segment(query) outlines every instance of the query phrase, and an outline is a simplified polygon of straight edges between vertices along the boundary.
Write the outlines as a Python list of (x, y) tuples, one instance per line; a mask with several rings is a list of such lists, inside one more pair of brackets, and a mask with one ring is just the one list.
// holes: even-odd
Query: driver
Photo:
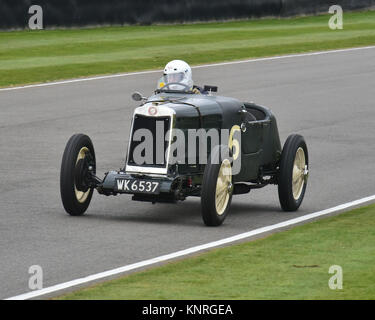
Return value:
[(163, 77), (159, 80), (158, 85), (158, 89), (162, 88), (168, 84), (172, 84), (168, 88), (172, 90), (186, 90), (187, 88), (195, 93), (199, 94), (200, 93), (204, 93), (202, 89), (197, 86), (194, 86), (192, 78), (192, 72), (191, 68), (185, 61), (179, 60), (175, 60), (168, 62), (164, 69)]

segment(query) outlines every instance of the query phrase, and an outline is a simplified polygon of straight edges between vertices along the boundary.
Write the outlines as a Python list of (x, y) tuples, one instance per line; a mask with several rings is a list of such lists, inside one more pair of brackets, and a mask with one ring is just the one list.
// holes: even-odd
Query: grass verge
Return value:
[(86, 29), (76, 29), (0, 32), (0, 87), (87, 76), (160, 68), (167, 62), (177, 58), (185, 60), (192, 64), (198, 64), (302, 52), (370, 45), (375, 44), (375, 10), (366, 12), (344, 13), (344, 30), (329, 30), (328, 25), (329, 15), (297, 18), (267, 19), (214, 23), (173, 25), (109, 27)]
[[(59, 299), (375, 299), (375, 256), (374, 252), (375, 242), (375, 204), (339, 215), (307, 224), (254, 241), (218, 249), (190, 258), (145, 271), (129, 275), (119, 279), (106, 282), (59, 297)], [(327, 272), (332, 265), (340, 265), (343, 270), (343, 289), (333, 290), (328, 287), (329, 278), (334, 275)]]

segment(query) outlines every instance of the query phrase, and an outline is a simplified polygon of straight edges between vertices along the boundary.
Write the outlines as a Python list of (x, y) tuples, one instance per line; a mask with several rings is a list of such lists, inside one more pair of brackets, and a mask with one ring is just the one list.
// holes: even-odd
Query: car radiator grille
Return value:
[[(165, 117), (151, 117), (140, 115), (135, 115), (133, 121), (133, 128), (132, 130), (128, 156), (128, 164), (132, 166), (152, 167), (161, 168), (165, 168), (166, 166), (167, 160), (165, 156), (165, 152), (169, 145), (169, 139), (166, 141), (165, 137), (170, 128), (171, 124), (171, 119), (169, 116)], [(149, 130), (152, 134), (152, 141), (147, 149), (143, 148), (144, 144), (141, 146), (143, 149), (141, 153), (141, 157), (145, 157), (145, 153), (152, 154), (152, 161), (148, 161), (147, 163), (136, 163), (137, 159), (134, 159), (134, 151), (136, 147), (145, 141), (145, 136), (142, 136), (141, 141), (134, 141), (133, 137), (135, 132), (140, 129), (145, 129)], [(160, 150), (160, 146), (164, 146), (164, 150)]]

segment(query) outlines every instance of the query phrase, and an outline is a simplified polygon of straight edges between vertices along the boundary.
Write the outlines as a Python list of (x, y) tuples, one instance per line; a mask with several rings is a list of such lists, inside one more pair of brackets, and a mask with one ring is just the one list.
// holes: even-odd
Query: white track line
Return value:
[(284, 228), (290, 226), (312, 219), (332, 213), (340, 211), (371, 201), (375, 201), (375, 194), (364, 198), (343, 204), (327, 209), (285, 221), (272, 225), (260, 228), (233, 236), (216, 241), (200, 245), (183, 250), (139, 262), (110, 270), (91, 275), (38, 290), (33, 291), (5, 299), (6, 300), (24, 300), (41, 296), (79, 285), (85, 284), (97, 280), (102, 279), (129, 271), (152, 265), (160, 262), (164, 262), (173, 259), (202, 251), (208, 249), (220, 246), (257, 235), (275, 230), (280, 228)]
[[(343, 49), (332, 50), (313, 52), (306, 53), (277, 56), (262, 58), (249, 59), (218, 63), (199, 65), (192, 67), (194, 69), (221, 66), (237, 64), (257, 62), (264, 61), (268, 61), (291, 58), (313, 56), (327, 54), (347, 52), (362, 50), (375, 49), (375, 46), (367, 46), (365, 47), (359, 47)], [(160, 73), (162, 70), (149, 70), (147, 71), (114, 74), (108, 75), (74, 79), (51, 82), (36, 84), (3, 88), (0, 88), (0, 91), (7, 91), (23, 89), (30, 88), (51, 86), (65, 84), (88, 81), (96, 80), (109, 79), (113, 78), (156, 73)]]

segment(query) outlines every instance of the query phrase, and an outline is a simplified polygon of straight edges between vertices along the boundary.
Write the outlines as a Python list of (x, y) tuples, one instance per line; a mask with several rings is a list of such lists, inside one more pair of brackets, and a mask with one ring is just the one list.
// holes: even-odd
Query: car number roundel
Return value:
[(148, 108), (148, 111), (149, 115), (153, 116), (157, 114), (157, 108), (154, 106), (152, 106)]

